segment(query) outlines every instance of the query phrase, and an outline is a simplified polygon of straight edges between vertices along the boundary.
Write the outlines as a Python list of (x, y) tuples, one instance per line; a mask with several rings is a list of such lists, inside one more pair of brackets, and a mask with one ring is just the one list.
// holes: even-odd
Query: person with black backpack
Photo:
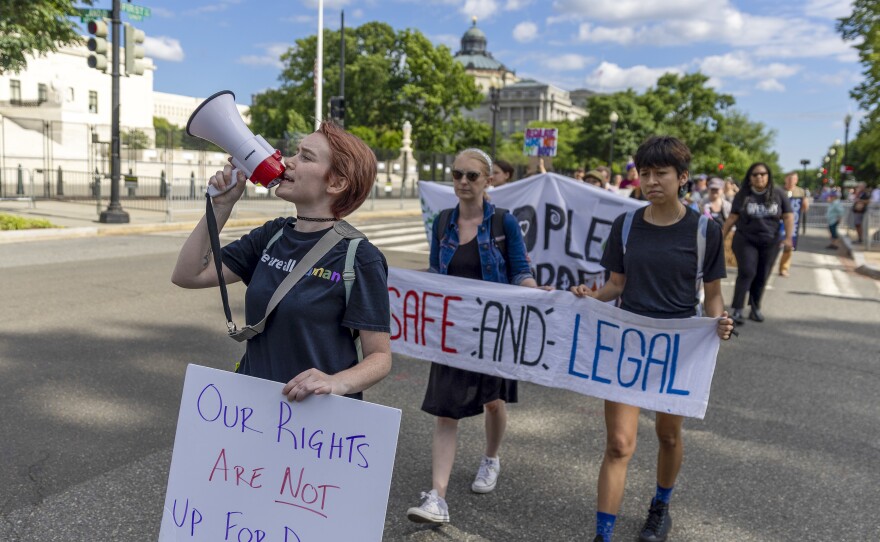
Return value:
[[(722, 340), (730, 339), (734, 326), (724, 309), (720, 280), (726, 276), (723, 254), (721, 229), (715, 221), (682, 203), (680, 199), (688, 180), (691, 152), (681, 140), (670, 136), (652, 136), (640, 145), (634, 159), (644, 193), (650, 204), (619, 216), (612, 225), (600, 264), (611, 273), (609, 280), (596, 292), (583, 283), (570, 289), (577, 297), (591, 297), (604, 302), (619, 300), (621, 309), (642, 316), (661, 319), (681, 319), (699, 316), (718, 318), (717, 333)], [(611, 542), (626, 483), (628, 464), (636, 449), (640, 415), (640, 407), (607, 400), (604, 404), (606, 435), (605, 451), (599, 471), (595, 542)], [(638, 539), (642, 542), (665, 542), (673, 525), (669, 509), (673, 491), (684, 457), (682, 424), (683, 416), (657, 411), (655, 415), (655, 432), (658, 439), (656, 491)]]
[[(455, 208), (442, 211), (434, 221), (430, 257), (430, 271), (453, 276), (538, 288), (531, 271), (519, 223), (512, 214), (491, 204), (485, 196), (493, 170), (492, 159), (479, 149), (467, 149), (456, 155), (452, 172), (455, 193), (459, 201)], [(407, 518), (418, 523), (440, 524), (449, 522), (446, 491), (456, 452), (458, 424), (460, 419), (485, 413), (486, 448), (471, 490), (477, 493), (488, 493), (494, 490), (500, 470), (498, 453), (507, 423), (506, 403), (517, 403), (517, 382), (438, 364), (433, 362), (422, 410), (436, 417), (432, 447), (432, 490), (422, 493), (421, 505), (408, 509)]]

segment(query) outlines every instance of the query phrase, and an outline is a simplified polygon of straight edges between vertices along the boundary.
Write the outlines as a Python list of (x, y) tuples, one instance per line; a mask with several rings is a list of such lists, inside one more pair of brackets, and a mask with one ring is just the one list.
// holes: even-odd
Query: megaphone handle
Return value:
[(238, 168), (234, 168), (231, 175), (231, 181), (225, 190), (220, 191), (212, 185), (207, 185), (207, 193), (213, 198), (226, 192), (236, 186), (238, 174), (240, 170)]

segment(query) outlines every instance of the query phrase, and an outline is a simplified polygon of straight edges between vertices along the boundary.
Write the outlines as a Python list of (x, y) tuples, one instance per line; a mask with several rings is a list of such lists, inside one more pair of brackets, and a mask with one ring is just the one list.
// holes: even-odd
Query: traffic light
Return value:
[(144, 44), (145, 34), (142, 30), (137, 29), (132, 25), (128, 23), (124, 23), (125, 68), (127, 76), (136, 75), (142, 75), (144, 72), (144, 64), (140, 59), (144, 59), (144, 47), (140, 44)]
[(345, 98), (338, 96), (334, 96), (330, 98), (330, 115), (332, 119), (339, 121), (344, 121), (345, 115)]
[(105, 72), (109, 66), (109, 62), (107, 54), (109, 49), (108, 43), (106, 38), (108, 34), (108, 24), (102, 19), (93, 19), (88, 22), (87, 27), (88, 32), (93, 35), (88, 40), (87, 45), (88, 49), (91, 53), (88, 58), (88, 66)]
[(717, 165), (719, 171), (723, 171), (724, 167), (724, 165), (723, 163), (719, 163), (718, 166)]

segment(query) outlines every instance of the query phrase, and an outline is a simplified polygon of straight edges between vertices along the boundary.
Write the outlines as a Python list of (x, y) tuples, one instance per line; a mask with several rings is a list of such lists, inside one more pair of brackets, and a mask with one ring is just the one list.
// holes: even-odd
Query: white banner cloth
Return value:
[(401, 415), (400, 410), (333, 395), (312, 396), (301, 402), (290, 402), (281, 393), (284, 384), (195, 365), (188, 366), (185, 380), (159, 538), (160, 542), (183, 541), (253, 541), (306, 542), (322, 540), (348, 540), (381, 541)]
[(717, 321), (711, 317), (665, 320), (639, 316), (591, 298), (578, 298), (569, 292), (540, 290), (395, 268), (390, 268), (388, 281), (391, 310), (392, 352), (472, 371), (564, 389), (652, 410), (699, 418), (705, 416), (720, 340), (716, 333)]
[[(604, 282), (604, 270), (599, 264), (613, 220), (624, 212), (644, 206), (645, 202), (632, 199), (555, 173), (544, 173), (489, 190), (491, 202), (499, 207), (508, 209), (519, 221), (536, 280), (542, 285), (551, 284), (562, 291), (573, 285), (582, 284), (601, 286)], [(429, 245), (431, 241), (431, 227), (438, 213), (457, 204), (457, 199), (451, 186), (420, 180), (419, 187), (423, 213)]]

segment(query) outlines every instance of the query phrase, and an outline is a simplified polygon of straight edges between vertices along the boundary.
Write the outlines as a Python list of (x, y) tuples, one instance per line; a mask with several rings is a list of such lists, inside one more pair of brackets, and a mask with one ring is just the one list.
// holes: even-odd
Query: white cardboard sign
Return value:
[(662, 412), (700, 418), (705, 416), (720, 340), (717, 335), (717, 320), (712, 318), (656, 319), (636, 315), (591, 298), (578, 298), (569, 292), (541, 290), (415, 271), (390, 268), (388, 280), (392, 319), (391, 338), (393, 352), (476, 372), (565, 389), (600, 398)]
[(288, 401), (281, 393), (283, 384), (190, 364), (187, 369), (160, 533), (160, 541), (313, 542), (331, 540), (381, 541), (402, 411), (334, 395), (312, 396), (299, 403)]

